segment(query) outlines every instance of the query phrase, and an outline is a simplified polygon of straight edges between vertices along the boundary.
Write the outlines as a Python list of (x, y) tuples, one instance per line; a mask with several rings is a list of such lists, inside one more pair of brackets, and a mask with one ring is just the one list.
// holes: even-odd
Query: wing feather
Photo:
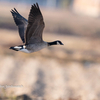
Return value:
[(25, 36), (25, 43), (27, 44), (31, 43), (30, 44), (43, 41), (42, 39), (42, 35), (43, 31), (45, 25), (44, 24), (43, 17), (39, 7), (38, 3), (34, 4), (31, 6), (30, 14), (29, 12), (28, 24)]
[(19, 33), (20, 36), (22, 41), (23, 41), (24, 44), (25, 42), (25, 41), (24, 37), (27, 26), (28, 22), (24, 17), (20, 15), (16, 9), (15, 8), (11, 10), (12, 15), (14, 19), (15, 23), (18, 27)]

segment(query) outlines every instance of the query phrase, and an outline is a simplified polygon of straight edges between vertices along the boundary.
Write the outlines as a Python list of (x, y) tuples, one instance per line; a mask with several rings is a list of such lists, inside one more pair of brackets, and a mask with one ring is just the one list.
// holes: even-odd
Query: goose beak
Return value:
[(65, 45), (62, 43), (61, 41), (61, 45)]
[(60, 45), (65, 45), (60, 41), (58, 41)]

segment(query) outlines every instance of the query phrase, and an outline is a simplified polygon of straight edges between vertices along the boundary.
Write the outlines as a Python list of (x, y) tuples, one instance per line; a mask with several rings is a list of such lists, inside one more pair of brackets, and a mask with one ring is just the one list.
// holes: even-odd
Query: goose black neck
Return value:
[(57, 41), (52, 41), (54, 42), (48, 42), (48, 46), (57, 45)]

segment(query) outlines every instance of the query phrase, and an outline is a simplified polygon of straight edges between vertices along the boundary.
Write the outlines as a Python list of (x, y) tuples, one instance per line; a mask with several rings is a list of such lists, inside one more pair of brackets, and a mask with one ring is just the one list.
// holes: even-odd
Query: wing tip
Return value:
[(12, 9), (10, 11), (12, 14)]
[(12, 8), (10, 11), (13, 15), (14, 11)]
[(37, 7), (39, 7), (38, 3), (36, 2)]
[(35, 3), (33, 3), (32, 7), (37, 8), (35, 9), (39, 8), (39, 6), (37, 2)]
[(17, 8), (13, 8), (13, 10), (12, 8), (10, 12), (13, 13), (11, 14), (15, 13), (19, 14), (17, 10), (15, 9)]

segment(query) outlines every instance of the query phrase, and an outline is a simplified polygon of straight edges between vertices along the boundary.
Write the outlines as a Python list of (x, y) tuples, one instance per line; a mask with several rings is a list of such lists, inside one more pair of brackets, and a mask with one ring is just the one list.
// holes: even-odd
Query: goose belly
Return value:
[(29, 45), (27, 48), (30, 52), (31, 54), (31, 52), (35, 52), (47, 47), (47, 43), (43, 44), (39, 43), (41, 44), (38, 43), (38, 44)]
[(22, 49), (19, 51), (27, 53), (31, 53), (32, 52), (26, 49)]

